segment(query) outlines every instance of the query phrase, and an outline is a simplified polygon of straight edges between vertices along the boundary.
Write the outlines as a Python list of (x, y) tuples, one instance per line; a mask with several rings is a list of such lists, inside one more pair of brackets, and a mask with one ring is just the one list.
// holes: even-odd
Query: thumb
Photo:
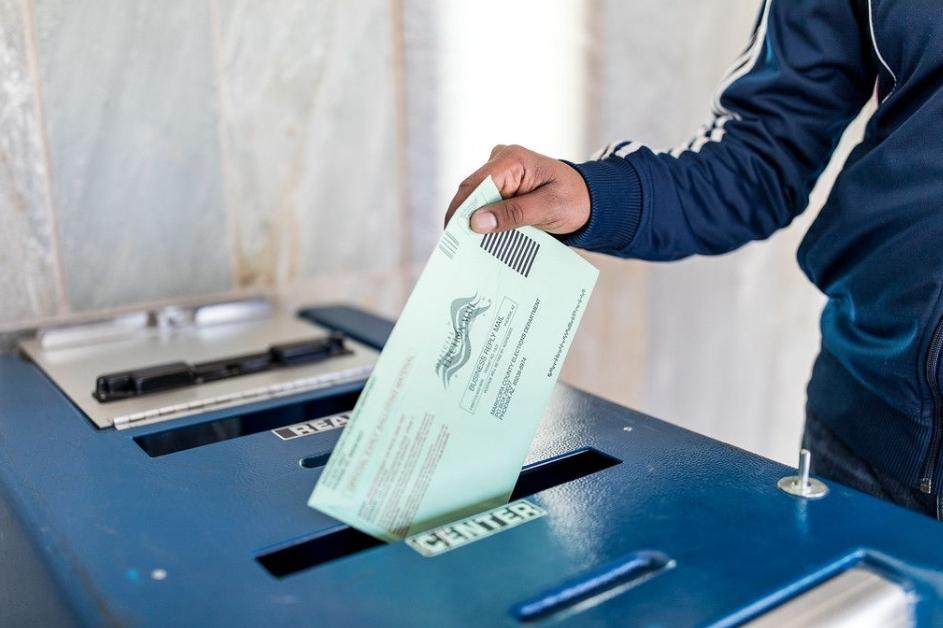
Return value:
[(474, 231), (481, 234), (505, 231), (528, 225), (539, 225), (545, 223), (548, 215), (555, 209), (550, 203), (551, 199), (544, 189), (539, 188), (533, 192), (509, 198), (480, 208), (470, 217), (470, 227)]

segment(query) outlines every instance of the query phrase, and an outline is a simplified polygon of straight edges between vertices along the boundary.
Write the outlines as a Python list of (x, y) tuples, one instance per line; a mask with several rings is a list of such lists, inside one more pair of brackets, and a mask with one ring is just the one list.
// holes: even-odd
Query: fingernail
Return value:
[(490, 212), (478, 212), (473, 214), (470, 221), (471, 227), (473, 230), (479, 233), (489, 233), (495, 230), (497, 226), (497, 221), (494, 214)]

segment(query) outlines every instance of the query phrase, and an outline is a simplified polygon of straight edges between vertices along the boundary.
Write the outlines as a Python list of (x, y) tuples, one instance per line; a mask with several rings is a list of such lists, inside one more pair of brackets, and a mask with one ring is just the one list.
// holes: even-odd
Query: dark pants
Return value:
[(908, 487), (883, 472), (876, 469), (849, 449), (824, 425), (817, 420), (813, 414), (807, 412), (805, 429), (802, 441), (803, 447), (812, 451), (813, 466), (812, 473), (824, 479), (833, 481), (943, 521), (943, 510), (940, 497), (924, 494), (917, 489)]

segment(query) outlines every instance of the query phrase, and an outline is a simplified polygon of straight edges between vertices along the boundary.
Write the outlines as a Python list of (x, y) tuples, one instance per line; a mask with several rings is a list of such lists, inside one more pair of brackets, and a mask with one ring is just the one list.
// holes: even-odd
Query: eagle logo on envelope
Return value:
[(450, 382), (462, 367), (469, 361), (472, 351), (470, 333), (473, 322), (491, 307), (491, 301), (478, 297), (477, 293), (470, 297), (453, 299), (450, 308), (450, 314), (452, 330), (435, 367), (436, 373), (441, 378), (443, 386), (447, 388)]

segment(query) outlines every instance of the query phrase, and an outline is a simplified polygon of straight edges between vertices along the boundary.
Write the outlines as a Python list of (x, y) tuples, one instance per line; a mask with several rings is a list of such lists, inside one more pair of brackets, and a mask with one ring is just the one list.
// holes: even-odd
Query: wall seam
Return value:
[[(603, 119), (605, 112), (605, 73), (607, 36), (606, 17), (608, 10), (607, 0), (590, 0), (585, 26), (589, 41), (587, 48), (586, 62), (588, 79), (585, 118), (587, 140), (585, 144), (586, 157), (613, 139), (603, 136), (605, 125)], [(650, 273), (650, 265), (641, 265), (637, 262), (623, 262), (635, 266), (639, 277), (638, 286), (639, 299), (645, 304), (638, 311), (640, 319), (634, 322), (635, 326), (643, 331), (637, 335), (638, 340), (632, 363), (623, 364), (619, 366), (632, 373), (644, 373), (643, 377), (633, 381), (626, 399), (619, 399), (621, 403), (632, 403), (644, 407), (650, 403), (650, 392), (654, 373), (647, 366), (650, 362), (652, 323), (653, 318)], [(605, 259), (600, 259), (598, 263), (602, 274), (618, 272), (631, 276), (635, 269), (618, 263), (617, 269)], [(605, 278), (601, 276), (599, 283), (604, 286)]]
[(211, 45), (215, 78), (217, 140), (219, 153), (222, 196), (226, 220), (226, 236), (228, 241), (230, 273), (230, 289), (237, 290), (243, 287), (241, 280), (239, 247), (240, 241), (234, 205), (232, 201), (231, 192), (233, 179), (232, 168), (226, 135), (227, 124), (230, 120), (225, 94), (225, 82), (223, 66), (222, 26), (218, 0), (207, 0), (209, 15)]
[[(400, 228), (399, 244), (400, 248), (399, 261), (400, 270), (405, 272), (416, 262), (412, 258), (412, 214), (407, 187), (408, 167), (408, 124), (407, 101), (404, 20), (404, 0), (390, 0), (390, 24), (392, 39), (392, 67), (394, 82), (394, 93), (396, 160), (397, 191)], [(403, 302), (408, 298), (410, 287), (406, 285), (402, 297)]]
[(601, 98), (602, 90), (604, 33), (603, 16), (605, 9), (603, 0), (591, 0), (588, 6), (585, 28), (588, 35), (587, 40), (585, 63), (587, 75), (587, 87), (584, 104), (585, 108), (584, 118), (586, 132), (583, 144), (585, 155), (580, 157), (580, 161), (590, 154), (606, 142), (606, 138), (600, 138), (602, 124), (600, 119), (602, 113)]
[(52, 181), (53, 177), (51, 158), (42, 87), (40, 77), (36, 25), (32, 4), (32, 0), (19, 0), (28, 68), (33, 88), (34, 104), (44, 173), (43, 182), (43, 189), (50, 234), (54, 280), (57, 299), (56, 314), (61, 315), (70, 313), (72, 309), (65, 287), (65, 279), (61, 256), (61, 239)]

